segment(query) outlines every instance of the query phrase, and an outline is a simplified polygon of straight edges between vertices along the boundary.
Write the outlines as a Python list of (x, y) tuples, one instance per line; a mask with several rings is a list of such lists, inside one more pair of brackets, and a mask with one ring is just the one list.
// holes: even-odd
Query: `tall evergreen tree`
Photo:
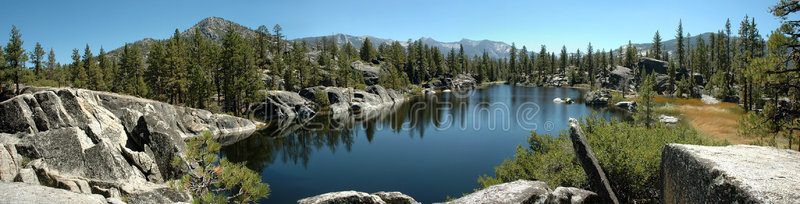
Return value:
[(517, 56), (518, 52), (514, 43), (513, 42), (509, 53), (509, 70), (512, 74), (511, 79), (510, 77), (511, 84), (515, 84), (521, 81), (519, 76), (521, 73), (517, 68)]
[(685, 66), (685, 57), (684, 38), (683, 34), (682, 19), (679, 23), (677, 30), (676, 39), (676, 49), (678, 60), (678, 67), (680, 68), (684, 68)]
[[(25, 62), (27, 61), (28, 57), (25, 51), (22, 47), (24, 41), (21, 40), (21, 36), (20, 31), (13, 24), (10, 33), (10, 38), (5, 48), (5, 54), (4, 59), (7, 64), (6, 69), (14, 73), (14, 82), (16, 85), (16, 94), (20, 94), (20, 89), (19, 85), (20, 81), (20, 73), (25, 66)], [(0, 92), (3, 91), (1, 84), (0, 86)], [(0, 83), (2, 83), (1, 79)]]
[[(188, 90), (187, 104), (192, 107), (199, 108), (205, 108), (208, 100), (212, 93), (212, 71), (214, 66), (214, 60), (216, 56), (209, 41), (204, 38), (199, 32), (195, 32), (195, 34), (192, 38), (191, 43), (191, 48), (189, 52), (188, 65)], [(259, 39), (259, 43), (257, 45), (260, 52), (266, 52), (268, 45), (265, 39)], [(266, 58), (259, 53), (257, 56), (258, 58), (257, 63), (263, 63)], [(263, 30), (258, 34), (263, 35), (261, 38), (265, 38), (264, 34), (267, 30)], [(266, 26), (261, 26), (260, 29), (266, 29)], [(264, 64), (260, 64), (261, 68), (264, 69)]]
[(375, 48), (374, 48), (372, 43), (368, 37), (364, 41), (360, 50), (360, 56), (361, 60), (367, 63), (371, 63), (373, 59), (376, 59), (377, 54)]
[(638, 60), (637, 57), (637, 52), (638, 52), (634, 46), (632, 44), (630, 40), (627, 46), (625, 51), (624, 62), (624, 66), (630, 68), (634, 68), (634, 67)]
[(545, 77), (546, 71), (549, 67), (549, 55), (547, 52), (546, 46), (545, 45), (541, 45), (541, 47), (540, 51), (536, 60), (537, 63), (536, 70), (537, 75), (536, 76), (537, 80), (536, 83), (540, 83), (544, 81)]
[(74, 76), (73, 77), (73, 87), (80, 88), (87, 88), (89, 87), (88, 82), (89, 78), (84, 64), (85, 62), (81, 60), (81, 56), (78, 49), (73, 49), (73, 53), (72, 57), (73, 61), (72, 67)]
[(53, 74), (56, 68), (57, 63), (56, 61), (55, 54), (52, 48), (51, 48), (48, 54), (47, 58), (48, 58), (46, 63), (45, 66), (45, 77), (49, 79), (54, 79), (54, 78)]
[(83, 69), (86, 71), (88, 80), (87, 83), (87, 88), (93, 90), (97, 90), (101, 91), (106, 90), (106, 87), (103, 74), (97, 62), (92, 53), (88, 44), (87, 44), (84, 52), (83, 59)]
[(163, 101), (166, 94), (165, 91), (167, 87), (165, 82), (167, 65), (166, 58), (166, 51), (162, 42), (156, 42), (151, 45), (149, 53), (147, 57), (147, 62), (148, 66), (144, 75), (146, 83), (152, 88), (149, 92), (150, 98)]
[(258, 78), (256, 71), (255, 61), (252, 58), (252, 48), (239, 33), (235, 32), (233, 25), (231, 23), (226, 31), (226, 36), (222, 44), (222, 51), (220, 54), (222, 94), (224, 95), (223, 111), (231, 112), (235, 115), (242, 115), (244, 108), (250, 106), (246, 103), (253, 102), (256, 97), (255, 91), (257, 93), (259, 83), (252, 78)]
[[(100, 52), (97, 58), (98, 63), (103, 76), (103, 80), (104, 80), (103, 84), (106, 88), (103, 90), (109, 90), (115, 92), (119, 92), (118, 86), (114, 85), (113, 83), (116, 78), (115, 74), (117, 74), (116, 65), (108, 58), (106, 53), (101, 46)], [(111, 82), (113, 84), (107, 84)]]
[(657, 30), (653, 38), (653, 42), (651, 45), (651, 57), (658, 59), (664, 60), (663, 56), (662, 55), (662, 40), (658, 30)]
[(186, 58), (186, 48), (185, 44), (181, 38), (179, 30), (175, 29), (173, 37), (168, 40), (165, 50), (165, 69), (163, 73), (165, 82), (164, 83), (166, 91), (166, 95), (168, 98), (168, 102), (175, 104), (183, 103), (183, 100), (185, 87), (187, 83), (186, 78), (187, 65)]
[(44, 78), (43, 69), (44, 58), (45, 52), (43, 48), (39, 42), (37, 42), (35, 46), (34, 50), (31, 54), (31, 61), (34, 65), (34, 73), (37, 79), (38, 78)]
[(559, 57), (560, 61), (560, 70), (556, 71), (559, 72), (557, 73), (564, 74), (564, 70), (565, 71), (568, 64), (568, 56), (567, 49), (565, 45), (562, 45), (562, 47), (561, 52)]
[(587, 47), (587, 57), (586, 55), (587, 63), (588, 75), (587, 79), (589, 79), (589, 83), (590, 87), (594, 88), (594, 84), (595, 78), (594, 79), (595, 74), (593, 58), (593, 48), (591, 44), (591, 42), (590, 41)]

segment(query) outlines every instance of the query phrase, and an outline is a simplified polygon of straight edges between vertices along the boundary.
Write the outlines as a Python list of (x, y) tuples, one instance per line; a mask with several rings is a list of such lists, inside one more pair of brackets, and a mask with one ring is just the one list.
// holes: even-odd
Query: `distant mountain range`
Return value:
[[(460, 46), (458, 45), (463, 45), (465, 55), (472, 56), (476, 55), (481, 56), (485, 50), (490, 57), (495, 59), (499, 58), (508, 57), (511, 46), (503, 42), (484, 40), (476, 41), (467, 39), (463, 39), (458, 42), (440, 42), (428, 37), (425, 37), (417, 39), (430, 46), (434, 46), (441, 50), (445, 55), (452, 49), (458, 51)], [(344, 34), (335, 34), (337, 35), (324, 36), (336, 41), (339, 46), (349, 42), (359, 49), (362, 46), (365, 39), (369, 38), (373, 45), (378, 46), (381, 44), (390, 44), (396, 40), (391, 39), (387, 39), (370, 36), (356, 36)], [(315, 42), (320, 41), (323, 36), (319, 36), (315, 37), (307, 37), (294, 40), (304, 40), (310, 42)], [(398, 41), (404, 46), (408, 46), (408, 41)]]
[[(423, 37), (418, 39), (427, 45), (438, 47), (445, 55), (452, 49), (459, 50), (459, 45), (463, 45), (465, 54), (469, 56), (481, 56), (485, 50), (490, 58), (508, 58), (511, 45), (504, 42), (487, 40), (477, 40), (463, 39), (457, 42), (441, 42), (428, 37)], [(216, 43), (221, 43), (227, 29), (229, 25), (233, 25), (236, 32), (246, 37), (252, 37), (256, 35), (256, 31), (252, 29), (234, 22), (229, 21), (219, 17), (209, 17), (202, 20), (190, 28), (183, 31), (180, 35), (185, 38), (193, 36), (196, 30), (200, 32), (206, 37)], [(366, 38), (369, 38), (375, 47), (381, 44), (390, 44), (396, 40), (363, 35), (364, 36), (358, 36), (343, 34), (334, 34), (327, 37), (336, 41), (339, 46), (343, 45), (347, 42), (353, 44), (356, 48), (360, 48)], [(150, 38), (147, 38), (134, 42), (133, 45), (138, 47), (143, 55), (149, 54), (149, 46), (158, 40)], [(665, 51), (675, 52), (676, 39), (663, 41)], [(122, 47), (109, 51), (109, 58), (118, 59), (122, 51)], [(642, 52), (649, 50), (651, 43), (638, 43), (633, 45)], [(310, 43), (313, 43), (321, 40), (322, 36), (315, 37), (306, 37), (293, 40), (304, 40)], [(711, 32), (690, 37), (692, 44), (696, 43), (696, 38), (701, 36), (707, 40)], [(403, 46), (407, 46), (407, 41), (399, 41)], [(627, 46), (626, 44), (619, 47)]]

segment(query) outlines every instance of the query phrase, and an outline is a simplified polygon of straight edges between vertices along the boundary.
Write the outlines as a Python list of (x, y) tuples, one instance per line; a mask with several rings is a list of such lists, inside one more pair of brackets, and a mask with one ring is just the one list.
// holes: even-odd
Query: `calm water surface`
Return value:
[[(272, 192), (262, 203), (294, 203), (299, 199), (328, 192), (352, 190), (370, 193), (381, 191), (400, 191), (424, 203), (445, 201), (446, 196), (457, 197), (478, 187), (477, 178), (483, 174), (493, 175), (493, 168), (514, 155), (515, 147), (521, 144), (526, 145), (526, 138), (531, 131), (556, 134), (567, 128), (568, 118), (590, 115), (594, 112), (605, 118), (621, 117), (621, 113), (615, 113), (605, 109), (588, 107), (582, 104), (581, 90), (565, 88), (519, 87), (506, 85), (499, 85), (468, 92), (450, 93), (414, 98), (402, 104), (380, 111), (358, 116), (319, 116), (302, 124), (290, 122), (276, 123), (244, 140), (222, 148), (223, 154), (232, 161), (246, 161), (248, 167), (262, 173), (263, 181), (270, 185)], [(556, 97), (570, 97), (577, 100), (575, 104), (556, 104), (551, 101)]]

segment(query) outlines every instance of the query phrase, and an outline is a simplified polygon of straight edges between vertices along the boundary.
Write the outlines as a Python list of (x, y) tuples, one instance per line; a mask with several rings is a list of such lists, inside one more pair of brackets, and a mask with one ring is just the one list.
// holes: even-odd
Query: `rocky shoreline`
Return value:
[[(161, 102), (117, 94), (79, 89), (39, 88), (28, 87), (22, 94), (0, 103), (0, 179), (4, 182), (20, 182), (62, 189), (81, 194), (98, 194), (105, 198), (136, 203), (190, 202), (192, 198), (187, 193), (174, 191), (165, 182), (182, 174), (170, 164), (174, 157), (182, 157), (186, 148), (184, 140), (200, 135), (206, 131), (213, 132), (221, 142), (238, 140), (240, 136), (250, 134), (263, 124), (245, 119), (222, 114), (216, 114), (203, 110), (175, 106)], [(25, 189), (3, 184), (0, 188), (12, 194), (26, 194)], [(69, 197), (56, 197), (50, 202), (75, 202)]]
[(254, 106), (253, 113), (255, 117), (265, 121), (275, 120), (298, 121), (303, 121), (313, 118), (324, 106), (334, 118), (352, 114), (367, 114), (399, 104), (417, 94), (425, 95), (437, 92), (445, 92), (451, 90), (461, 90), (474, 89), (478, 86), (475, 79), (466, 75), (459, 75), (454, 78), (441, 78), (435, 81), (420, 85), (422, 89), (421, 93), (417, 93), (388, 89), (378, 84), (367, 86), (362, 90), (349, 87), (331, 87), (321, 86), (309, 87), (301, 90), (297, 93), (288, 91), (268, 90), (263, 91), (267, 96), (263, 102)]

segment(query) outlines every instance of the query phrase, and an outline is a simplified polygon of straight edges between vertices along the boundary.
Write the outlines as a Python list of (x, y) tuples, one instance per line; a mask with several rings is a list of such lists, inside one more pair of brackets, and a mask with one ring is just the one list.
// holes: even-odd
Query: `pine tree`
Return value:
[[(25, 62), (27, 61), (28, 57), (25, 52), (24, 48), (22, 48), (24, 41), (21, 40), (21, 36), (20, 31), (13, 24), (10, 33), (10, 38), (5, 48), (5, 54), (4, 59), (7, 64), (6, 69), (14, 73), (14, 81), (16, 85), (16, 94), (20, 94), (20, 85), (19, 87), (20, 79), (19, 75), (22, 69), (25, 68)], [(2, 85), (0, 85), (0, 91), (3, 92)], [(0, 84), (1, 84), (2, 84), (2, 80), (0, 80)]]
[(103, 74), (97, 62), (92, 53), (88, 44), (87, 44), (84, 52), (83, 59), (83, 68), (86, 72), (88, 81), (87, 81), (87, 88), (93, 90), (97, 90), (101, 91), (106, 90)]
[(459, 44), (459, 61), (461, 66), (460, 73), (465, 74), (467, 73), (467, 67), (468, 69), (470, 59), (465, 55), (463, 45), (461, 44)]
[[(188, 75), (188, 90), (187, 104), (192, 107), (199, 108), (205, 108), (208, 100), (212, 93), (211, 89), (213, 60), (215, 56), (212, 50), (211, 45), (199, 32), (195, 32), (195, 34), (192, 38), (188, 64), (189, 68)], [(258, 48), (265, 52), (268, 45), (266, 41), (259, 41)], [(266, 60), (261, 55), (257, 55), (260, 60)], [(264, 25), (261, 29), (266, 29)]]
[(169, 98), (168, 102), (175, 104), (183, 103), (183, 96), (186, 84), (187, 84), (186, 79), (187, 64), (186, 59), (186, 48), (185, 44), (181, 38), (179, 30), (175, 29), (173, 37), (168, 40), (165, 50), (165, 58), (164, 60), (165, 64), (163, 72), (165, 82), (164, 83), (166, 90), (166, 94)]
[[(48, 54), (48, 59), (45, 65), (45, 68), (46, 72), (45, 77), (48, 79), (52, 79), (59, 82), (58, 86), (60, 87), (61, 85), (60, 80), (54, 79), (54, 72), (56, 68), (57, 63), (56, 61), (55, 54), (52, 48), (51, 48)], [(3, 54), (1, 53), (0, 53), (1, 56)]]
[[(120, 72), (117, 76), (117, 81), (121, 82), (123, 87), (119, 88), (124, 93), (140, 97), (146, 97), (149, 93), (148, 83), (145, 82), (145, 73), (142, 61), (138, 47), (132, 44), (126, 44), (123, 48), (119, 63)], [(157, 70), (158, 67), (148, 67), (148, 73), (153, 70)], [(154, 56), (152, 51), (148, 57), (148, 63)], [(157, 78), (155, 77), (148, 77), (148, 79)], [(157, 86), (157, 84), (150, 84), (153, 86)], [(157, 42), (156, 44), (161, 44)]]
[(625, 51), (624, 62), (624, 66), (630, 68), (634, 68), (634, 66), (638, 60), (637, 57), (637, 51), (636, 49), (632, 44), (630, 39)]
[(709, 73), (708, 49), (706, 45), (702, 35), (697, 37), (696, 47), (693, 56), (692, 64), (693, 66), (692, 70), (695, 72), (703, 73), (707, 79), (710, 76), (706, 74)]
[[(269, 61), (268, 57), (269, 53), (270, 44), (269, 40), (271, 37), (269, 31), (265, 25), (260, 25), (256, 31), (257, 32), (256, 39), (256, 64), (260, 70), (268, 71), (267, 65)], [(198, 49), (208, 49), (205, 41), (202, 36), (193, 36), (193, 42), (197, 53), (194, 53), (198, 55), (205, 50), (201, 51)]]
[(78, 49), (74, 49), (73, 52), (72, 59), (73, 57), (73, 62), (72, 67), (74, 75), (73, 86), (77, 88), (87, 88), (89, 87), (88, 82), (89, 78), (87, 74), (87, 70), (85, 68), (85, 62), (81, 60), (81, 56)]
[(538, 65), (537, 65), (536, 69), (537, 75), (537, 79), (536, 83), (540, 83), (544, 81), (545, 77), (545, 72), (549, 66), (549, 54), (547, 54), (546, 46), (545, 45), (541, 45), (541, 47), (540, 51), (536, 60)]
[(567, 49), (565, 45), (562, 45), (562, 47), (560, 55), (560, 70), (556, 71), (559, 72), (557, 73), (564, 74), (565, 71), (568, 63), (567, 60), (568, 60), (568, 56)]
[[(119, 77), (115, 76), (118, 72), (116, 65), (109, 59), (108, 60), (107, 55), (101, 46), (100, 52), (97, 58), (100, 68), (102, 71), (104, 83), (103, 83), (106, 88), (105, 90), (109, 90), (115, 92), (119, 92), (119, 86), (113, 85), (114, 80)], [(111, 82), (112, 84), (106, 84)]]
[(676, 39), (676, 49), (678, 60), (678, 67), (681, 68), (685, 68), (685, 59), (684, 40), (682, 24), (682, 19), (679, 23), (677, 30)]
[(608, 60), (610, 68), (611, 69), (613, 70), (615, 67), (615, 58), (613, 53), (614, 53), (613, 49), (609, 51), (608, 56)]
[(162, 43), (163, 42), (156, 42), (151, 45), (149, 53), (147, 57), (147, 61), (148, 67), (144, 75), (146, 83), (153, 89), (149, 93), (149, 98), (151, 98), (162, 101), (164, 100), (165, 90), (166, 86), (165, 81), (166, 65), (167, 67), (166, 58), (166, 51)]
[(634, 116), (635, 120), (639, 122), (644, 124), (648, 129), (654, 121), (654, 98), (656, 94), (652, 87), (655, 86), (655, 76), (653, 73), (647, 74), (644, 72), (646, 76), (643, 77), (643, 81), (640, 85), (639, 91), (640, 97), (638, 104), (641, 104), (638, 112)]
[(35, 77), (39, 79), (44, 78), (43, 69), (44, 58), (45, 52), (39, 42), (37, 42), (34, 49), (33, 53), (31, 53), (31, 61), (34, 65), (34, 71)]
[(370, 38), (366, 38), (364, 41), (360, 50), (360, 56), (361, 60), (367, 63), (371, 63), (373, 59), (376, 59), (376, 51), (372, 43), (369, 39)]
[(662, 40), (658, 31), (657, 30), (653, 38), (653, 42), (651, 46), (651, 55), (650, 57), (657, 59), (665, 60), (662, 55), (661, 50), (663, 45), (662, 44), (661, 40)]
[(587, 67), (589, 74), (587, 78), (589, 79), (589, 83), (590, 87), (594, 88), (594, 79), (595, 74), (593, 58), (593, 49), (590, 41), (587, 48), (587, 57), (586, 55), (587, 63)]
[(516, 47), (514, 43), (513, 42), (509, 53), (509, 71), (513, 74), (510, 78), (511, 84), (515, 84), (519, 82), (520, 82), (520, 77), (519, 79), (520, 72), (517, 67), (517, 51)]
[(220, 70), (222, 89), (222, 94), (225, 96), (223, 110), (231, 112), (235, 115), (242, 115), (242, 108), (249, 107), (247, 103), (252, 101), (253, 98), (256, 98), (256, 92), (260, 83), (251, 79), (259, 77), (255, 71), (257, 69), (252, 54), (252, 47), (247, 44), (242, 36), (234, 30), (232, 23), (226, 31), (226, 36), (222, 44), (222, 51), (220, 54), (220, 62), (221, 66)]

